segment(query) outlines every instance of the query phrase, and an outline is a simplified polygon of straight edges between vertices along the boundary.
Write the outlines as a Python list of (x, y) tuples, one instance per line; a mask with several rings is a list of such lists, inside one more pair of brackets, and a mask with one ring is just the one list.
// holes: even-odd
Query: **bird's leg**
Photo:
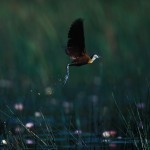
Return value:
[(65, 85), (69, 77), (69, 68), (70, 64), (68, 64), (67, 67), (67, 72), (65, 76), (64, 85)]
[(76, 66), (78, 63), (79, 62), (73, 61), (72, 60), (71, 64), (67, 64), (70, 66)]

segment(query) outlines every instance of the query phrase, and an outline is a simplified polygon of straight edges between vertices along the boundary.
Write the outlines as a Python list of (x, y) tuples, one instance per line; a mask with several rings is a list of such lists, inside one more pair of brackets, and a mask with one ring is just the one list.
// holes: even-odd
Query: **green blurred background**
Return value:
[[(24, 103), (26, 109), (41, 110), (46, 114), (45, 110), (47, 109), (47, 113), (51, 115), (56, 115), (61, 114), (60, 107), (68, 107), (69, 111), (73, 107), (73, 113), (76, 119), (89, 116), (89, 120), (95, 117), (99, 120), (100, 115), (112, 117), (116, 115), (112, 98), (112, 91), (116, 95), (118, 103), (121, 103), (123, 107), (134, 99), (145, 99), (147, 91), (148, 83), (150, 76), (149, 70), (150, 58), (150, 16), (150, 0), (128, 0), (124, 1), (116, 0), (117, 1), (105, 0), (60, 0), (56, 1), (52, 0), (48, 1), (44, 0), (8, 1), (0, 1), (0, 102), (1, 109), (5, 109), (5, 105), (13, 106), (13, 103), (20, 102)], [(102, 56), (102, 60), (96, 60), (93, 64), (80, 67), (71, 67), (69, 80), (64, 87), (63, 82), (66, 71), (66, 65), (71, 61), (65, 53), (68, 31), (71, 24), (76, 18), (84, 18), (84, 24), (86, 48), (89, 54), (97, 54)], [(94, 112), (91, 118), (91, 102), (94, 102), (93, 106)], [(129, 99), (125, 98), (129, 95)], [(30, 112), (29, 110), (25, 116)], [(80, 124), (78, 120), (75, 121)]]

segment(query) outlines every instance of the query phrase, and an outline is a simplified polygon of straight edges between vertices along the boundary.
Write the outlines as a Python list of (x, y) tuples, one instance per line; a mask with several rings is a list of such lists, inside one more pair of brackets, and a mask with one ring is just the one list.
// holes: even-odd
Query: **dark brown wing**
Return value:
[(82, 19), (78, 19), (74, 21), (71, 26), (68, 34), (68, 40), (66, 52), (68, 56), (69, 55), (72, 59), (77, 59), (75, 58), (82, 56), (85, 52), (85, 45), (84, 36), (83, 21)]

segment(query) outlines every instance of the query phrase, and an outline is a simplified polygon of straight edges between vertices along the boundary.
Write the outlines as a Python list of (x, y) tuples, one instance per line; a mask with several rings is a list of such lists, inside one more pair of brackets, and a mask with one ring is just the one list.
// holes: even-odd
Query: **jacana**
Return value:
[(86, 52), (85, 48), (84, 31), (83, 25), (83, 21), (80, 17), (79, 19), (75, 20), (71, 25), (70, 29), (68, 33), (68, 41), (66, 50), (66, 54), (70, 57), (72, 61), (71, 63), (67, 65), (67, 76), (66, 74), (64, 84), (66, 83), (69, 77), (69, 66), (79, 66), (93, 63), (95, 59), (99, 58), (99, 56), (95, 54), (90, 57)]
[(95, 59), (99, 58), (99, 56), (95, 54), (90, 57), (86, 52), (85, 47), (84, 32), (83, 25), (83, 21), (80, 17), (79, 19), (75, 20), (72, 24), (68, 33), (68, 41), (67, 45), (66, 54), (69, 55), (72, 60), (71, 64), (68, 65), (71, 66), (79, 66), (87, 64), (89, 64), (93, 63)]

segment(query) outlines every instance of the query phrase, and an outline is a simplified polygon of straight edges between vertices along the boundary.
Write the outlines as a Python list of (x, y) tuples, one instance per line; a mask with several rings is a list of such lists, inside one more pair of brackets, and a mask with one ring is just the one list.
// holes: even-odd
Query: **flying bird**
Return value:
[(91, 56), (89, 56), (86, 52), (85, 45), (84, 32), (83, 21), (80, 17), (79, 19), (77, 19), (72, 23), (68, 33), (68, 40), (67, 44), (66, 53), (71, 59), (72, 61), (71, 63), (67, 65), (67, 75), (65, 76), (65, 80), (64, 84), (66, 83), (69, 77), (69, 66), (80, 66), (93, 63), (95, 59), (99, 58), (99, 56), (95, 54)]
[(80, 19), (75, 20), (72, 24), (68, 33), (68, 41), (66, 50), (66, 54), (69, 55), (72, 61), (70, 65), (69, 63), (69, 66), (79, 66), (87, 64), (89, 64), (93, 63), (95, 59), (99, 58), (99, 56), (95, 54), (90, 57), (86, 52), (85, 48), (84, 31), (83, 24), (83, 20), (79, 18)]

